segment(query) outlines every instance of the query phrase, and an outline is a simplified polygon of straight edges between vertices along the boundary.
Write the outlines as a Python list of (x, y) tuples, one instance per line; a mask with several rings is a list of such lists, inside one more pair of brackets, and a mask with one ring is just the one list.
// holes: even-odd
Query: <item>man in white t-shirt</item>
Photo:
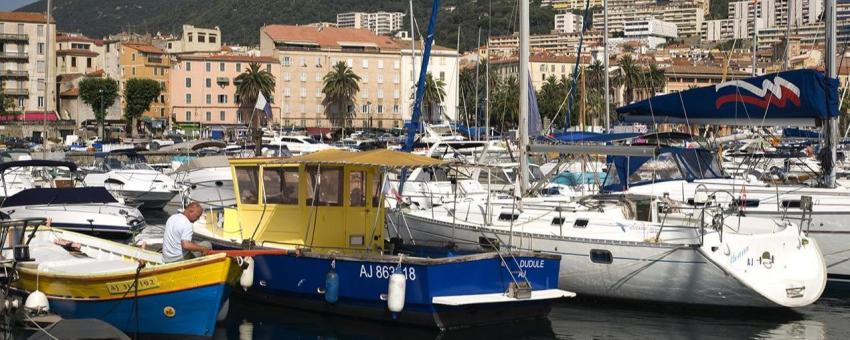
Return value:
[(164, 262), (169, 263), (184, 260), (189, 251), (198, 252), (205, 255), (210, 252), (210, 248), (192, 242), (193, 232), (193, 223), (198, 220), (203, 212), (201, 205), (196, 202), (188, 204), (182, 213), (178, 213), (173, 215), (167, 220), (163, 237), (162, 253)]

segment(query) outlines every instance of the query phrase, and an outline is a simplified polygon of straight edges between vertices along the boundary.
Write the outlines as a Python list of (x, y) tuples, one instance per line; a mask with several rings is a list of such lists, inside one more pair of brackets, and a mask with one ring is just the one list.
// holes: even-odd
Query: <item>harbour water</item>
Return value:
[[(244, 301), (237, 297), (233, 298), (228, 319), (218, 325), (214, 339), (441, 339), (713, 339), (850, 339), (850, 291), (828, 290), (818, 302), (807, 307), (785, 311), (702, 309), (680, 306), (639, 304), (581, 298), (561, 302), (554, 305), (548, 319), (441, 333), (429, 329), (389, 326), (375, 322), (330, 316)], [(153, 230), (162, 225), (170, 214), (176, 210), (176, 205), (171, 204), (163, 211), (145, 211), (148, 226)]]

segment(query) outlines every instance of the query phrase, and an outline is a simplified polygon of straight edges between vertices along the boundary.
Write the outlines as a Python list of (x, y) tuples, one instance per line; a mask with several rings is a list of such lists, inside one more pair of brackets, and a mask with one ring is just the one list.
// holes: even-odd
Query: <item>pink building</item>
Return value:
[[(273, 58), (230, 55), (212, 55), (210, 56), (179, 56), (170, 71), (170, 80), (171, 88), (169, 92), (171, 107), (171, 112), (177, 123), (185, 128), (192, 126), (199, 127), (224, 126), (248, 123), (252, 112), (252, 108), (240, 109), (240, 101), (236, 93), (236, 77), (244, 72), (251, 63), (258, 63), (262, 68), (274, 74), (280, 74), (280, 63)], [(273, 97), (271, 103), (274, 122), (280, 121), (280, 106)], [(273, 93), (278, 93), (280, 81), (276, 79), (276, 87)]]

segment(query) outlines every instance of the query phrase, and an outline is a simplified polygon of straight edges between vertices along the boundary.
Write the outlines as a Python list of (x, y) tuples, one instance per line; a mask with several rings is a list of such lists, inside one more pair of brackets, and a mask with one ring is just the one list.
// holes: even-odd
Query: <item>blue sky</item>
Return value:
[(0, 11), (10, 11), (21, 7), (28, 4), (35, 2), (37, 0), (0, 0)]

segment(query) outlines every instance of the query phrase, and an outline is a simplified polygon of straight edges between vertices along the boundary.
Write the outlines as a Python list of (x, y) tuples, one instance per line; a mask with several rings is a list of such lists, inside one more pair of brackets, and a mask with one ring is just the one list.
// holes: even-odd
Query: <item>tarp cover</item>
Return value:
[(783, 131), (783, 137), (794, 138), (806, 138), (819, 139), (821, 135), (818, 131), (814, 131), (806, 130), (795, 128), (784, 128)]
[(622, 120), (627, 122), (749, 125), (773, 125), (811, 124), (817, 119), (826, 119), (838, 116), (838, 79), (830, 79), (828, 83), (825, 76), (820, 72), (806, 69), (781, 72), (746, 79), (729, 81), (714, 85), (658, 96), (618, 108)]
[(615, 133), (605, 134), (592, 132), (574, 131), (567, 131), (553, 134), (551, 138), (564, 142), (589, 142), (604, 143), (629, 139), (636, 138), (642, 134), (636, 133)]
[(82, 187), (80, 188), (40, 188), (26, 189), (15, 194), (5, 200), (2, 205), (4, 207), (23, 206), (30, 205), (44, 205), (48, 204), (53, 205), (79, 204), (96, 203), (114, 203), (119, 202), (103, 187)]

